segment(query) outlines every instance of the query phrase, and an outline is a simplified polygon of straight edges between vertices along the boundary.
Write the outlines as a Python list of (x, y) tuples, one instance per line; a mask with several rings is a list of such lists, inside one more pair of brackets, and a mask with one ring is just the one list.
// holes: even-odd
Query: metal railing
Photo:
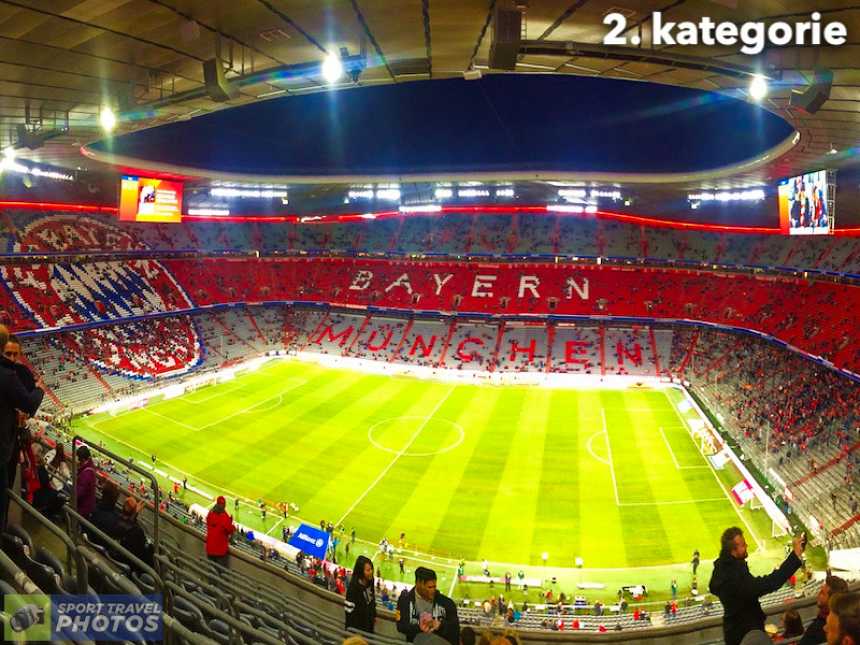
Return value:
[[(155, 475), (144, 469), (132, 460), (123, 457), (99, 445), (90, 442), (80, 435), (76, 434), (72, 439), (71, 457), (72, 461), (72, 507), (77, 509), (78, 476), (77, 459), (77, 445), (87, 445), (91, 452), (95, 451), (119, 463), (142, 476), (150, 481), (154, 495), (153, 532), (152, 536), (156, 553), (159, 548), (159, 531), (158, 512), (160, 501), (160, 491), (157, 479)], [(72, 527), (73, 535), (78, 535), (80, 530), (75, 520)]]
[(74, 560), (75, 570), (75, 592), (81, 594), (87, 593), (88, 583), (88, 572), (86, 560), (68, 534), (52, 522), (12, 490), (8, 490), (7, 493), (10, 500), (18, 504), (22, 509), (61, 541), (66, 546), (67, 554), (67, 568), (71, 574), (71, 564)]

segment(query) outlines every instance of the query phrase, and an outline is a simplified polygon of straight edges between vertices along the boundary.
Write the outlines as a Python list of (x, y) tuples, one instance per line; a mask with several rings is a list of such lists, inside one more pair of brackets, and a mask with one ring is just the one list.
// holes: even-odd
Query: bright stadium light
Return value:
[(398, 207), (401, 213), (424, 213), (441, 212), (442, 208), (441, 205), (435, 204), (424, 204), (420, 205), (407, 205)]
[(582, 206), (576, 205), (554, 204), (547, 204), (546, 207), (547, 211), (555, 212), (568, 213), (583, 213), (586, 209)]
[(343, 66), (340, 57), (333, 53), (327, 56), (322, 65), (322, 74), (327, 83), (332, 84), (336, 83), (342, 76), (344, 72)]
[(764, 99), (768, 93), (768, 86), (765, 78), (759, 75), (754, 75), (750, 83), (749, 92), (752, 99), (758, 102)]
[(16, 155), (16, 151), (14, 147), (10, 145), (3, 148), (3, 157), (10, 161), (14, 161)]
[(111, 108), (105, 105), (100, 112), (99, 119), (101, 127), (105, 132), (110, 133), (115, 128), (117, 121), (116, 116)]

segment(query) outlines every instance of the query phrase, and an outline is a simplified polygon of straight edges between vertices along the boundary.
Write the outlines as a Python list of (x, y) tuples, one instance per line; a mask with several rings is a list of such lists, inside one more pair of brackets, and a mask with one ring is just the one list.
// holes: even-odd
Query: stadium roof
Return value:
[[(494, 0), (334, 0), (324, 3), (289, 0), (235, 0), (229, 3), (168, 0), (1, 0), (0, 7), (0, 135), (4, 146), (15, 140), (17, 125), (26, 122), (50, 136), (36, 151), (18, 150), (21, 156), (56, 165), (106, 170), (108, 165), (81, 156), (80, 147), (102, 137), (97, 116), (102, 104), (114, 105), (123, 113), (116, 133), (124, 133), (201, 116), (210, 112), (273, 98), (328, 89), (317, 68), (329, 53), (343, 53), (354, 71), (367, 51), (367, 64), (354, 83), (349, 74), (341, 87), (366, 86), (429, 79), (463, 78), (464, 72), (488, 72)], [(746, 100), (750, 75), (761, 70), (771, 79), (769, 96), (762, 105), (784, 119), (801, 134), (799, 140), (787, 153), (736, 172), (737, 181), (766, 181), (802, 170), (857, 161), (860, 120), (860, 5), (842, 0), (792, 2), (790, 14), (781, 3), (747, 0), (678, 0), (674, 2), (607, 0), (520, 0), (513, 4), (523, 12), (522, 44), (515, 70), (521, 73), (553, 73), (625, 79), (715, 91)], [(848, 42), (840, 47), (784, 47), (767, 49), (759, 56), (745, 56), (735, 47), (611, 47), (600, 44), (608, 28), (602, 21), (609, 9), (626, 14), (629, 31), (649, 43), (652, 11), (662, 10), (666, 20), (696, 20), (706, 15), (717, 21), (805, 21), (813, 11), (820, 11), (824, 21), (839, 20), (848, 27)], [(833, 86), (829, 98), (815, 114), (806, 114), (788, 105), (791, 90), (808, 88), (817, 67), (833, 71)], [(240, 89), (237, 98), (218, 103), (206, 95), (203, 64), (218, 53), (231, 67), (226, 76)]]

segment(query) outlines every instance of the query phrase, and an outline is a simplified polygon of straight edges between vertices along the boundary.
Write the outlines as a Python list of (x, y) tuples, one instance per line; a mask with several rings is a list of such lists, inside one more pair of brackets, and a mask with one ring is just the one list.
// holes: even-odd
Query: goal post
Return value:
[(704, 412), (686, 389), (682, 388), (685, 398), (685, 405), (697, 411), (696, 419), (685, 418), (692, 437), (699, 437), (703, 455), (706, 459), (718, 453), (725, 456), (727, 460), (732, 462), (745, 481), (749, 483), (752, 494), (749, 504), (750, 510), (763, 510), (771, 521), (771, 537), (775, 538), (789, 534), (791, 530), (790, 523), (784, 512), (780, 509), (750, 472), (744, 463), (734, 452), (728, 444), (724, 443), (717, 433), (706, 420), (707, 418)]

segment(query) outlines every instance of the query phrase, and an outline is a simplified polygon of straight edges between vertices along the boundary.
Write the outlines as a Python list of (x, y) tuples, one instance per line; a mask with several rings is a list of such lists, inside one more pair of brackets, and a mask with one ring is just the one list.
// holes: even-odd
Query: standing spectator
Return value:
[[(7, 360), (15, 365), (15, 370), (24, 388), (29, 392), (35, 388), (35, 380), (29, 370), (22, 363), (22, 353), (20, 340), (15, 335), (10, 335), (4, 346), (3, 355)], [(19, 409), (17, 415), (17, 430), (13, 438), (13, 448), (7, 472), (10, 487), (14, 485), (17, 467), (19, 462), (21, 449), (28, 442), (24, 438), (28, 434), (25, 425), (28, 415)]]
[[(19, 425), (19, 411), (31, 416), (35, 414), (41, 404), (44, 394), (42, 390), (34, 385), (30, 386), (33, 381), (32, 375), (26, 367), (9, 361), (5, 356), (0, 356), (0, 529), (5, 528), (8, 506), (9, 464), (13, 454)], [(0, 324), (0, 344), (5, 348), (9, 335), (8, 329)]]
[(207, 515), (206, 522), (207, 527), (206, 542), (206, 551), (208, 559), (225, 567), (228, 567), (229, 551), (229, 540), (235, 529), (231, 516), (225, 512), (226, 502), (224, 496), (219, 496), (215, 504)]
[(424, 567), (418, 567), (415, 572), (416, 584), (411, 590), (402, 592), (398, 601), (398, 609), (399, 619), (397, 623), (397, 630), (406, 636), (408, 642), (413, 642), (419, 633), (434, 633), (448, 641), (452, 645), (459, 645), (459, 621), (455, 603), (437, 590), (437, 579), (435, 571)]
[(860, 593), (849, 593), (835, 594), (831, 599), (829, 605), (830, 610), (826, 624), (827, 645), (860, 645)]
[(748, 554), (743, 532), (737, 526), (724, 530), (721, 540), (721, 550), (719, 558), (715, 561), (709, 588), (710, 592), (718, 596), (724, 607), (723, 629), (726, 645), (738, 645), (748, 631), (763, 630), (765, 617), (758, 600), (759, 597), (777, 590), (782, 587), (791, 575), (802, 566), (801, 556), (805, 546), (803, 538), (799, 536), (794, 538), (792, 551), (778, 569), (766, 576), (754, 577), (750, 572), (746, 561)]
[(359, 629), (369, 633), (373, 633), (376, 616), (376, 604), (374, 582), (374, 572), (372, 560), (360, 554), (356, 560), (346, 593), (345, 608), (345, 625), (347, 629), (352, 628)]
[(53, 475), (51, 482), (52, 487), (58, 491), (64, 490), (71, 478), (71, 472), (67, 461), (65, 455), (63, 444), (57, 443), (55, 450), (46, 454), (46, 458), (49, 462)]
[(848, 587), (847, 582), (840, 577), (828, 575), (817, 596), (818, 615), (809, 625), (798, 645), (817, 645), (826, 641), (825, 625), (829, 611), (829, 603), (830, 599), (834, 594), (846, 592)]
[(81, 445), (77, 450), (78, 467), (76, 507), (78, 513), (85, 518), (89, 519), (96, 506), (96, 473), (89, 449), (86, 445)]

